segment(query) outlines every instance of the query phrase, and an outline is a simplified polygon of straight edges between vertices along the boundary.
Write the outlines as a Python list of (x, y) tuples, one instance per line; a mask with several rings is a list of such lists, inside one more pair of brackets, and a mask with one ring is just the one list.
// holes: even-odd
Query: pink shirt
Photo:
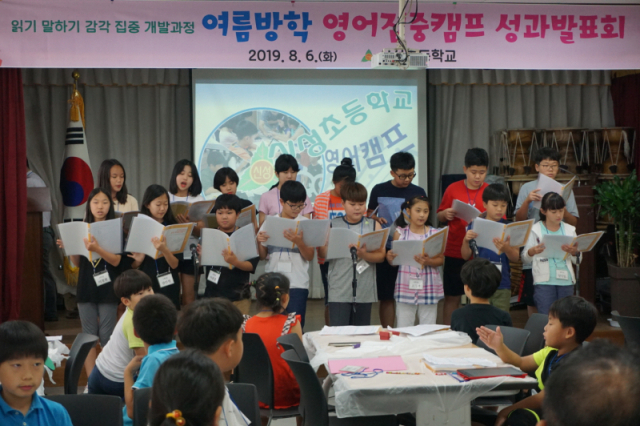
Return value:
[[(280, 190), (276, 187), (267, 192), (262, 194), (259, 201), (259, 212), (266, 214), (268, 216), (278, 215), (281, 211), (282, 207), (280, 204)], [(304, 215), (309, 214), (313, 212), (313, 207), (311, 202), (308, 196), (305, 201), (306, 206), (300, 214)]]

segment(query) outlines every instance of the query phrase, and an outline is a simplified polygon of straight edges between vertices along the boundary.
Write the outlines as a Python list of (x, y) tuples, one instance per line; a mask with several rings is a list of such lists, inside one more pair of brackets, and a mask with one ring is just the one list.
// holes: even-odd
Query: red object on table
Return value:
[(384, 331), (382, 331), (378, 334), (380, 334), (380, 340), (390, 340), (390, 336), (391, 336), (390, 332)]

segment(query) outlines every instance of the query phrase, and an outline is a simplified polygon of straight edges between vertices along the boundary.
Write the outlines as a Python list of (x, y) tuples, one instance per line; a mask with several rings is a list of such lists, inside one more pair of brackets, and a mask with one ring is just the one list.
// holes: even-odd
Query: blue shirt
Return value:
[[(59, 403), (45, 399), (34, 393), (31, 405), (26, 415), (19, 411), (10, 407), (0, 396), (0, 425), (5, 426), (9, 426), (13, 425), (18, 426), (73, 426), (69, 415), (65, 408)], [(0, 393), (2, 390), (2, 386), (0, 386)]]
[[(176, 341), (174, 339), (172, 342), (153, 345), (149, 346), (147, 355), (143, 358), (137, 378), (132, 387), (134, 389), (140, 389), (152, 386), (154, 377), (161, 364), (171, 356), (179, 352), (176, 345)], [(123, 426), (133, 426), (133, 421), (128, 417), (126, 404), (123, 408)]]
[[(490, 261), (495, 264), (501, 264), (501, 273), (502, 277), (498, 290), (507, 289), (511, 289), (511, 277), (509, 260), (507, 256), (504, 252), (500, 255), (489, 249), (482, 247), (478, 247), (478, 251), (479, 257), (484, 258)], [(473, 222), (471, 222), (467, 229), (472, 231), (473, 227)], [(505, 224), (508, 222), (504, 219), (502, 219), (497, 222)]]

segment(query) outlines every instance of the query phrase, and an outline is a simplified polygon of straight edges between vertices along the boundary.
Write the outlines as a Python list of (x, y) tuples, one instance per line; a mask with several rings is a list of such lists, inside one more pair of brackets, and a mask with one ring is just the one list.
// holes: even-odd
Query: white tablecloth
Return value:
[[(529, 378), (521, 379), (504, 377), (469, 381), (461, 383), (449, 375), (437, 375), (429, 370), (421, 361), (423, 352), (442, 357), (462, 357), (483, 358), (493, 361), (499, 366), (506, 366), (497, 356), (473, 346), (467, 334), (447, 331), (416, 338), (393, 335), (390, 341), (380, 341), (378, 335), (366, 336), (321, 336), (318, 332), (306, 333), (303, 340), (313, 366), (317, 368), (323, 364), (329, 372), (328, 359), (354, 358), (401, 355), (407, 367), (407, 371), (425, 373), (420, 375), (379, 374), (375, 377), (355, 379), (341, 374), (331, 375), (334, 384), (336, 412), (339, 417), (351, 417), (396, 414), (411, 412), (418, 412), (418, 424), (438, 424), (420, 418), (426, 407), (432, 412), (437, 409), (445, 417), (449, 414), (461, 410), (461, 423), (455, 422), (451, 424), (468, 424), (469, 405), (471, 401), (504, 383), (521, 383), (523, 388), (529, 388), (536, 383), (535, 379)], [(361, 342), (361, 348), (355, 349), (350, 347), (344, 348), (329, 346), (329, 342)]]

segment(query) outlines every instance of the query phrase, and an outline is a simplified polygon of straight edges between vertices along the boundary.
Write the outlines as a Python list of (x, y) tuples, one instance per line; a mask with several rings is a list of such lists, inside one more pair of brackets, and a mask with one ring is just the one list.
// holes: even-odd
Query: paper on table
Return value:
[(370, 372), (375, 369), (379, 369), (385, 371), (403, 371), (408, 370), (401, 356), (386, 356), (388, 357), (365, 358), (330, 359), (328, 362), (330, 374), (337, 374), (343, 371), (343, 368), (349, 365), (356, 365), (361, 367), (365, 367), (364, 372)]
[[(253, 224), (255, 229), (257, 227), (256, 214), (256, 209), (254, 204), (253, 204), (243, 209), (242, 209), (236, 220), (236, 225), (238, 228), (242, 228), (249, 224)], [(216, 225), (217, 227), (217, 220)]]
[(57, 336), (46, 336), (46, 340), (49, 342), (50, 341), (61, 341), (63, 336), (61, 335)]
[(571, 245), (575, 238), (571, 236), (559, 235), (544, 235), (541, 242), (545, 246), (545, 250), (538, 256), (549, 258), (565, 259), (565, 255), (567, 255), (567, 252), (563, 251), (561, 247), (564, 245)]
[(428, 368), (432, 369), (433, 371), (452, 370), (462, 368), (471, 368), (479, 366), (484, 367), (496, 367), (498, 364), (483, 358), (473, 358), (467, 357), (463, 358), (451, 357), (438, 357), (424, 353), (423, 355), (423, 359)]
[(297, 221), (290, 219), (281, 218), (276, 216), (267, 216), (260, 230), (266, 232), (269, 236), (268, 245), (290, 249), (294, 248), (295, 245), (289, 240), (284, 237), (284, 232), (287, 230), (291, 230), (295, 232), (297, 228)]
[(230, 246), (239, 261), (246, 261), (258, 257), (259, 255), (257, 250), (255, 228), (251, 222), (243, 227), (235, 231), (230, 238)]
[[(569, 197), (576, 180), (575, 175), (567, 184), (563, 185), (541, 173), (540, 173), (538, 177), (538, 184), (537, 189), (541, 190), (537, 193), (542, 197), (550, 192), (554, 192), (560, 194), (566, 202)], [(541, 205), (541, 200), (539, 201), (533, 201), (533, 207), (539, 209), (540, 209)]]
[(325, 245), (329, 234), (330, 225), (331, 221), (329, 219), (321, 220), (315, 219), (317, 220), (309, 220), (299, 221), (298, 228), (298, 232), (303, 231), (303, 242), (309, 247), (321, 247)]
[(485, 248), (499, 254), (493, 240), (497, 238), (497, 239), (501, 240), (504, 232), (504, 225), (498, 222), (480, 218), (476, 218), (473, 223), (473, 231), (477, 233), (478, 237), (475, 238), (477, 246)]
[(378, 326), (340, 326), (334, 327), (324, 326), (319, 335), (369, 335), (377, 333), (380, 327)]
[(468, 223), (469, 223), (479, 216), (481, 213), (479, 210), (469, 204), (459, 201), (461, 200), (454, 199), (452, 206), (453, 209), (456, 213), (456, 217)]
[(513, 247), (523, 247), (526, 243), (529, 237), (530, 232), (532, 227), (534, 223), (534, 219), (524, 221), (511, 223), (506, 225), (504, 228), (504, 233), (502, 238), (503, 242), (508, 237), (510, 236), (509, 245)]
[(413, 336), (420, 336), (439, 331), (445, 330), (449, 330), (451, 326), (436, 324), (421, 324), (415, 326), (409, 327), (393, 328), (389, 327), (389, 330), (395, 331)]

